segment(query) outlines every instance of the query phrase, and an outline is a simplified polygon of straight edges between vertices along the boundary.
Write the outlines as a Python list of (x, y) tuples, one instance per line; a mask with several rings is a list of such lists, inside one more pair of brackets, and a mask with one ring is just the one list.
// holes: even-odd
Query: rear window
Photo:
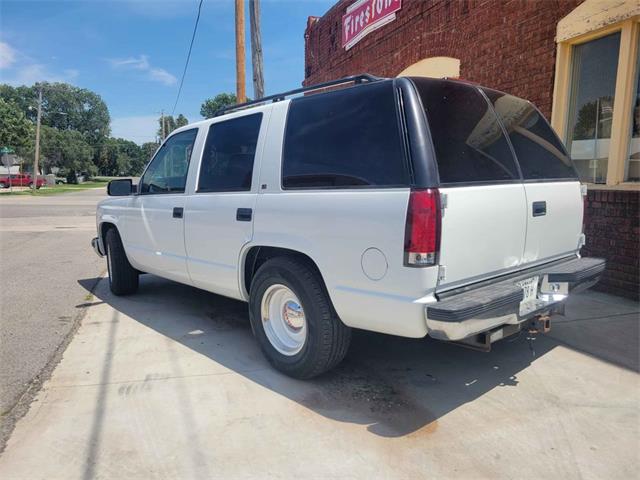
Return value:
[(576, 179), (577, 175), (571, 160), (564, 147), (547, 122), (537, 109), (530, 102), (504, 93), (491, 90), (482, 89), (490, 100), (503, 123), (513, 147), (525, 180), (546, 179)]
[(441, 184), (442, 183), (497, 182), (511, 181), (520, 178), (511, 150), (495, 114), (486, 100), (476, 88), (465, 84), (415, 77), (414, 82), (426, 112), (435, 150)]
[(282, 186), (287, 189), (381, 187), (408, 186), (408, 178), (399, 129), (392, 82), (381, 82), (375, 84), (360, 86), (319, 95), (311, 95), (291, 100), (285, 133), (282, 174)]

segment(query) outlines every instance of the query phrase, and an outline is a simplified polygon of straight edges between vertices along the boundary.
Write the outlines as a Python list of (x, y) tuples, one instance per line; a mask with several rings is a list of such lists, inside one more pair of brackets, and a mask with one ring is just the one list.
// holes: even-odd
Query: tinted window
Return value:
[(212, 124), (210, 128), (204, 150), (198, 185), (198, 192), (227, 191), (250, 191), (255, 153), (262, 116), (262, 112)]
[(345, 188), (363, 186), (400, 186), (409, 184), (399, 131), (392, 81), (363, 86), (355, 87), (319, 95), (313, 95), (292, 100), (288, 115), (284, 145), (283, 166), (283, 188)]
[(557, 137), (548, 123), (535, 107), (529, 102), (504, 93), (490, 90), (484, 90), (502, 121), (512, 144), (519, 164), (521, 168), (524, 179), (543, 179), (576, 178), (577, 176), (571, 161), (564, 147)]
[(172, 135), (161, 147), (156, 154), (149, 165), (140, 183), (140, 193), (147, 194), (179, 193), (184, 192), (189, 163), (198, 129), (192, 129)]
[(488, 181), (507, 181), (519, 178), (519, 174), (511, 151), (496, 117), (486, 100), (476, 88), (465, 84), (447, 81), (424, 79), (413, 79), (426, 111), (435, 150), (441, 183), (452, 183)]

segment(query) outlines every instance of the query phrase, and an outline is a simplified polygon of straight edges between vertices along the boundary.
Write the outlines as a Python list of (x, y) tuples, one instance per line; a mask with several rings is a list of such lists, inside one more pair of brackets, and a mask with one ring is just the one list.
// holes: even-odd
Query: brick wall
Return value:
[(639, 278), (640, 274), (640, 213), (639, 209), (640, 192), (622, 191), (606, 191), (594, 190), (588, 192), (585, 231), (587, 242), (582, 251), (583, 255), (607, 258), (607, 268), (601, 281), (595, 289), (639, 300), (640, 296)]
[(395, 76), (408, 66), (422, 59), (437, 56), (455, 57), (461, 60), (460, 74), (462, 78), (530, 99), (549, 117), (551, 108), (555, 59), (555, 32), (557, 22), (575, 8), (583, 0), (404, 0), (396, 20), (367, 36), (347, 52), (341, 46), (341, 20), (346, 8), (356, 0), (341, 0), (318, 21), (310, 17), (305, 34), (305, 85), (317, 83), (353, 74), (366, 72), (382, 76)]
[[(305, 85), (316, 83), (363, 72), (392, 77), (420, 59), (437, 56), (446, 56), (461, 59), (460, 74), (463, 78), (532, 100), (548, 118), (551, 113), (556, 51), (555, 36), (557, 22), (573, 10), (583, 0), (403, 0), (403, 7), (397, 14), (396, 20), (369, 35), (347, 52), (341, 46), (341, 20), (346, 8), (356, 0), (340, 0), (321, 18), (309, 17), (305, 34)], [(639, 295), (640, 233), (639, 229), (638, 192), (604, 191), (589, 191), (586, 226), (587, 244), (582, 254), (604, 257), (609, 262), (604, 278), (597, 288), (604, 291), (637, 299)]]

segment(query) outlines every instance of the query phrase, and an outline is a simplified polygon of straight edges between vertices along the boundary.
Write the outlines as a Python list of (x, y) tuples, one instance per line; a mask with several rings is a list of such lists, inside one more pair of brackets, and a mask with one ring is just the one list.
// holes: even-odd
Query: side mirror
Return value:
[(109, 182), (107, 188), (107, 192), (109, 196), (128, 196), (132, 194), (134, 190), (133, 185), (131, 179), (117, 179)]

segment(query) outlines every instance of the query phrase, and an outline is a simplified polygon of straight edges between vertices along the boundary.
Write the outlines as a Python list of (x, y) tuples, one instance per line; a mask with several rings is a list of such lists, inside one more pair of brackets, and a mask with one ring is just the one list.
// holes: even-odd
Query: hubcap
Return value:
[(301, 350), (306, 340), (307, 326), (303, 307), (293, 291), (281, 284), (276, 284), (269, 287), (263, 294), (261, 305), (262, 324), (266, 335), (272, 346), (279, 352), (288, 356), (293, 356)]

